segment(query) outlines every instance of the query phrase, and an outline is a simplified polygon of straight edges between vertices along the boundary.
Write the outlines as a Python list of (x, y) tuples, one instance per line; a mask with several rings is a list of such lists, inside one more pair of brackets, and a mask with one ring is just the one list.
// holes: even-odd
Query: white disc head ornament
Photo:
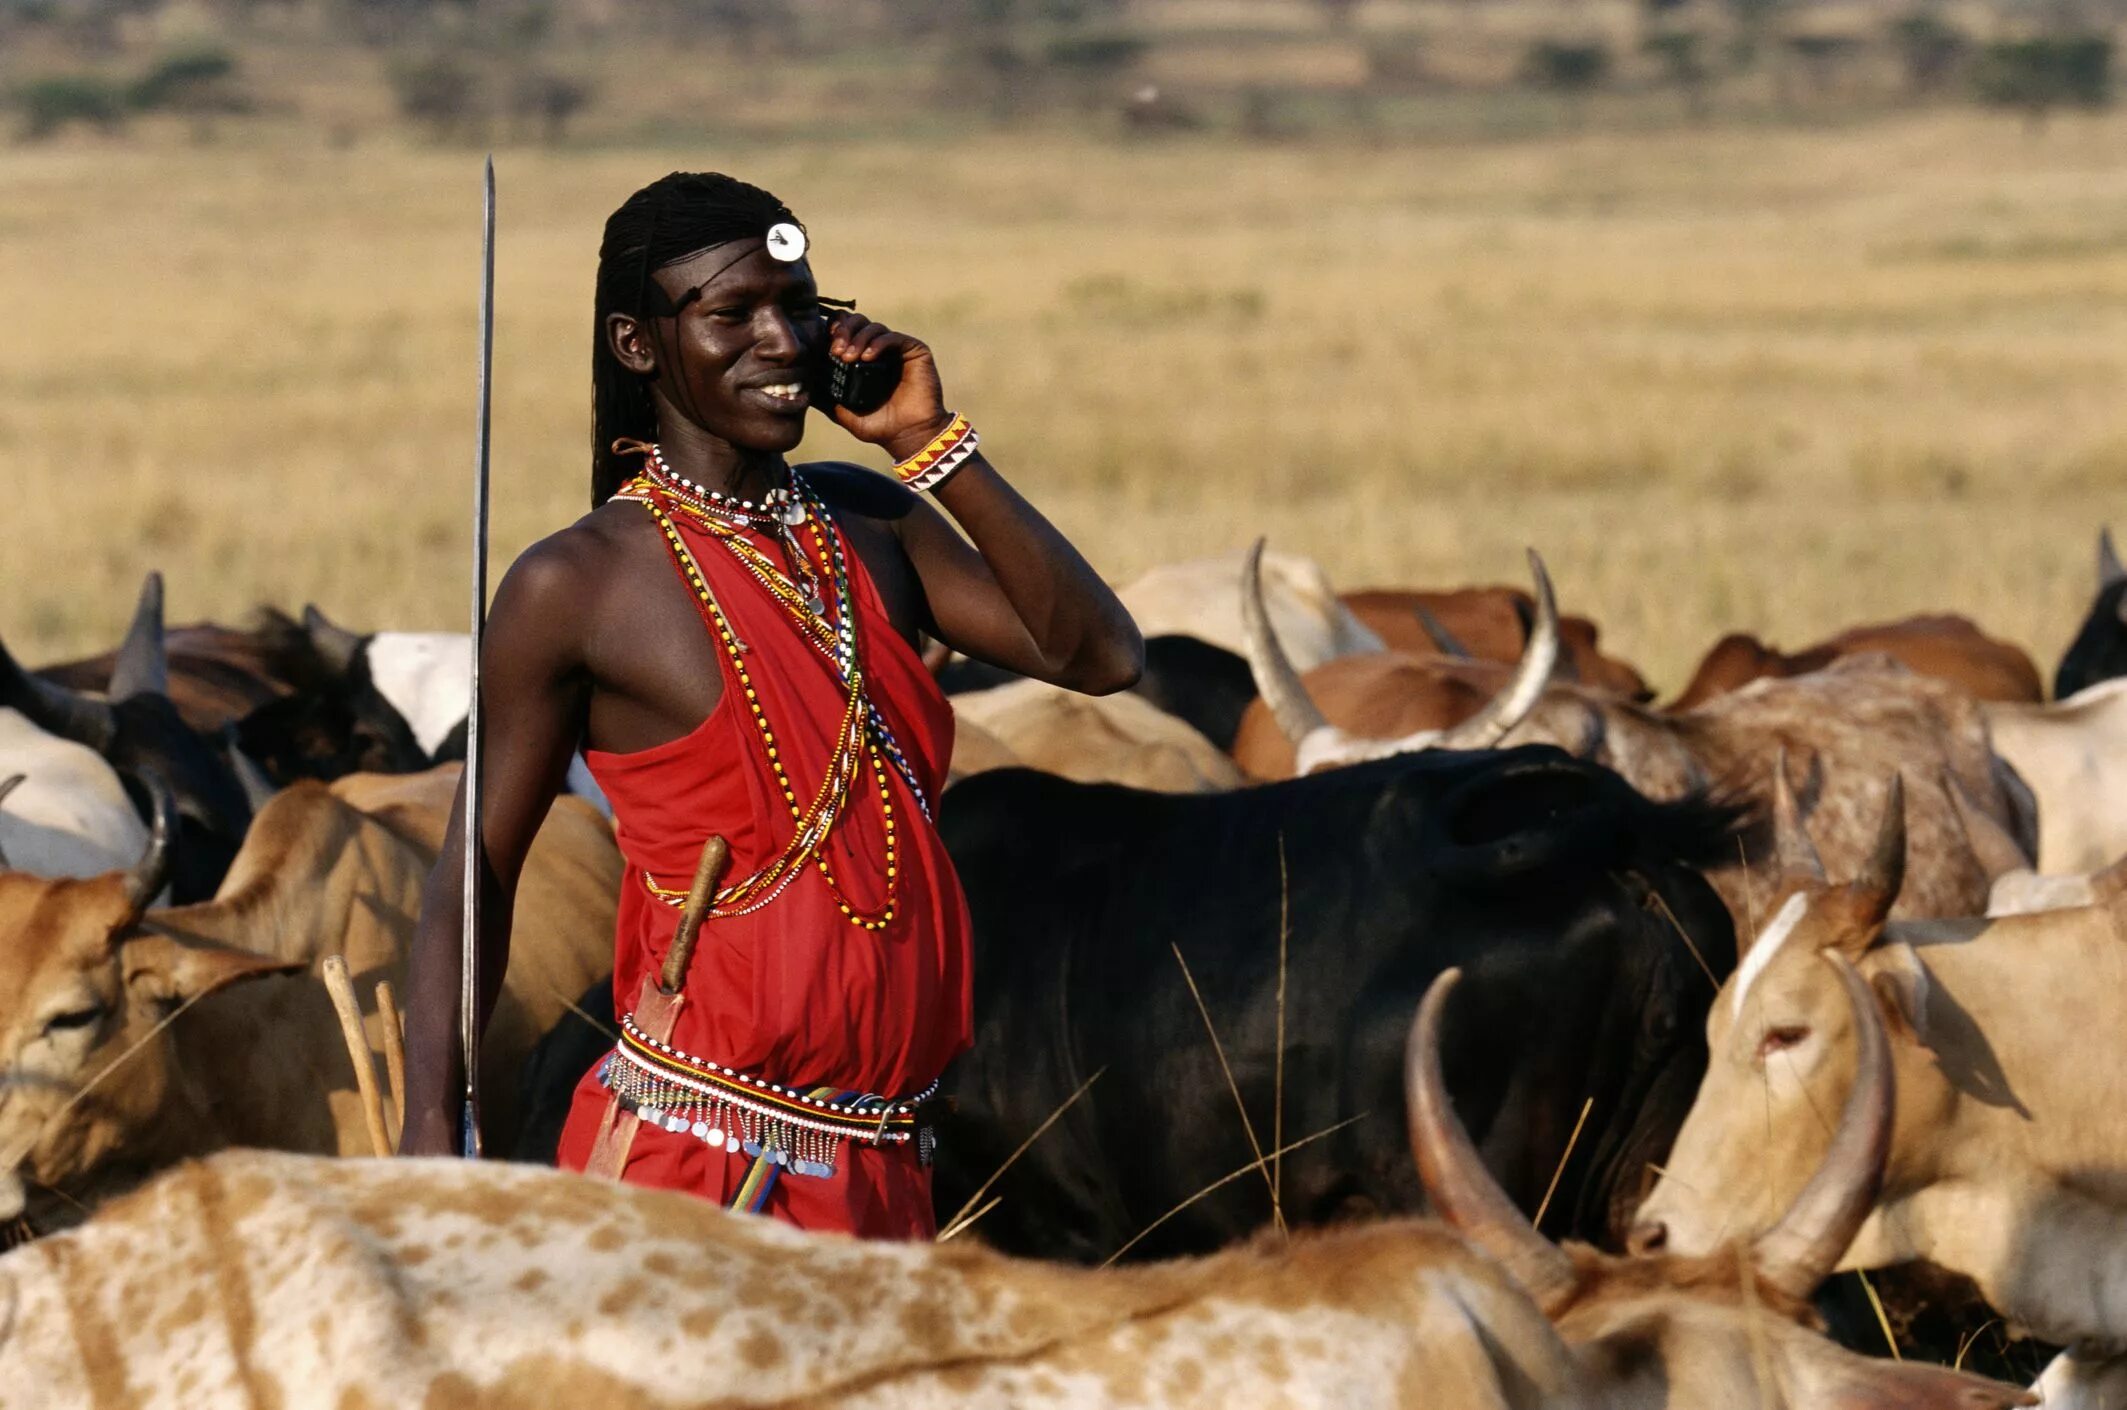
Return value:
[(770, 227), (765, 237), (766, 249), (773, 259), (786, 263), (794, 263), (805, 257), (808, 245), (807, 236), (799, 226), (788, 222), (780, 222)]

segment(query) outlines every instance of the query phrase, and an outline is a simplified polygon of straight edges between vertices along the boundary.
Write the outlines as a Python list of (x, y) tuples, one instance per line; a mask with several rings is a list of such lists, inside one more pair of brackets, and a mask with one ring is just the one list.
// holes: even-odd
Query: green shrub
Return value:
[(1091, 74), (1107, 74), (1120, 72), (1134, 66), (1143, 56), (1148, 46), (1147, 41), (1136, 36), (1120, 34), (1080, 34), (1061, 37), (1049, 42), (1045, 51), (1048, 62), (1055, 67)]
[(587, 80), (543, 69), (520, 72), (512, 81), (508, 95), (511, 118), (521, 126), (536, 125), (544, 141), (557, 144), (564, 136), (568, 122), (591, 100), (593, 90)]
[(1916, 94), (1938, 91), (1969, 56), (1972, 43), (1963, 31), (1930, 11), (1922, 10), (1896, 18), (1889, 26), (1889, 33), (1899, 56), (1907, 87)]
[(447, 52), (427, 56), (402, 60), (389, 66), (389, 79), (400, 114), (409, 120), (424, 125), (438, 138), (447, 138), (466, 130), (482, 112), (481, 75)]
[(2020, 107), (2039, 117), (2055, 106), (2100, 107), (2110, 101), (2113, 42), (2109, 36), (2093, 34), (2063, 34), (1991, 42), (1981, 50), (1973, 76), (1980, 101), (1997, 106)]
[(1608, 46), (1599, 40), (1575, 41), (1544, 39), (1532, 43), (1524, 55), (1522, 74), (1525, 81), (1537, 86), (1564, 92), (1586, 92), (1599, 86), (1609, 76), (1611, 56)]
[(45, 75), (28, 80), (15, 92), (15, 104), (23, 114), (23, 135), (34, 140), (51, 136), (70, 123), (85, 122), (110, 131), (124, 122), (126, 108), (122, 86), (106, 77), (87, 73)]
[(191, 112), (234, 111), (250, 106), (234, 83), (237, 66), (232, 54), (217, 48), (200, 48), (174, 53), (161, 60), (126, 89), (127, 104), (138, 111), (174, 110)]

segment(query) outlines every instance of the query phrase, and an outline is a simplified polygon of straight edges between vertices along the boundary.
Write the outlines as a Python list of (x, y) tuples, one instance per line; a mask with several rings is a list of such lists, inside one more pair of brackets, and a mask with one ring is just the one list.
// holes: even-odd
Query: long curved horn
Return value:
[(132, 622), (118, 652), (106, 696), (112, 701), (122, 701), (141, 694), (168, 695), (168, 668), (164, 632), (164, 581), (159, 571), (150, 571), (144, 578)]
[(0, 705), (14, 708), (45, 732), (106, 754), (117, 736), (116, 714), (109, 702), (80, 693), (27, 672), (0, 645)]
[(1828, 881), (1824, 865), (1802, 819), (1789, 776), (1787, 749), (1783, 745), (1777, 750), (1771, 773), (1776, 859), (1783, 879), (1821, 885)]
[(1990, 883), (2009, 873), (2032, 869), (2034, 861), (2004, 826), (1981, 806), (1954, 771), (1945, 768), (1941, 775), (1943, 787), (1950, 799), (1968, 844)]
[(1893, 773), (1886, 790), (1885, 810), (1874, 849), (1864, 869), (1852, 882), (1852, 891), (1862, 903), (1862, 916), (1869, 925), (1880, 925), (1895, 904), (1902, 888), (1906, 865), (1907, 824), (1902, 775)]
[(1762, 1278), (1793, 1297), (1807, 1298), (1832, 1271), (1871, 1212), (1882, 1183), (1895, 1118), (1895, 1091), (1887, 1035), (1872, 991), (1853, 965), (1836, 951), (1824, 951), (1819, 957), (1834, 966), (1851, 1004), (1858, 1049), (1856, 1077), (1825, 1158), (1788, 1211), (1752, 1245), (1752, 1263)]
[(1440, 1025), (1447, 998), (1461, 978), (1460, 969), (1448, 969), (1433, 981), (1420, 1006), (1407, 1042), (1405, 1080), (1409, 1139), (1422, 1183), (1438, 1216), (1506, 1268), (1540, 1305), (1571, 1291), (1578, 1282), (1570, 1257), (1542, 1236), (1505, 1194), (1482, 1163), (1446, 1092), (1440, 1058)]
[[(16, 773), (0, 781), (0, 807), (4, 807), (7, 798), (26, 778), (26, 774)], [(10, 866), (4, 850), (0, 850), (0, 870)]]
[(126, 874), (125, 893), (132, 911), (128, 923), (137, 920), (164, 885), (169, 871), (172, 837), (176, 823), (176, 805), (167, 783), (154, 770), (142, 770), (139, 776), (151, 799), (152, 820), (150, 836), (142, 856)]
[(344, 674), (351, 668), (364, 640), (360, 635), (335, 624), (312, 604), (305, 604), (303, 616), (305, 632), (317, 653), (335, 673)]
[(1261, 560), (1267, 539), (1259, 537), (1250, 548), (1242, 565), (1241, 608), (1247, 657), (1256, 686), (1285, 737), (1296, 747), (1312, 732), (1328, 725), (1280, 643), (1265, 606), (1261, 582)]
[(1442, 733), (1435, 748), (1458, 750), (1491, 749), (1528, 716), (1540, 700), (1559, 664), (1561, 652), (1558, 612), (1552, 585), (1540, 555), (1530, 548), (1528, 558), (1536, 588), (1536, 614), (1515, 675), (1508, 685), (1475, 715)]

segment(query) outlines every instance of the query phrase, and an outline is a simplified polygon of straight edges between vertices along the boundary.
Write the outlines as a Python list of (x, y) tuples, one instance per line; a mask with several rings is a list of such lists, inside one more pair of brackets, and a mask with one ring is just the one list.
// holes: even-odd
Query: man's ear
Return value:
[(656, 373), (658, 364), (655, 347), (646, 325), (632, 315), (616, 312), (607, 314), (605, 328), (608, 349), (623, 368), (638, 375), (651, 376)]
[(1932, 980), (1913, 948), (1909, 944), (1896, 943), (1879, 947), (1873, 954), (1871, 964), (1871, 986), (1895, 1031), (1901, 1027), (1924, 1047), (1928, 1042), (1927, 1009)]
[(309, 968), (305, 963), (266, 956), (204, 940), (190, 940), (153, 932), (143, 932), (126, 938), (120, 951), (126, 992), (130, 1001), (154, 1003), (183, 1003), (205, 996), (239, 981), (280, 973), (299, 973)]

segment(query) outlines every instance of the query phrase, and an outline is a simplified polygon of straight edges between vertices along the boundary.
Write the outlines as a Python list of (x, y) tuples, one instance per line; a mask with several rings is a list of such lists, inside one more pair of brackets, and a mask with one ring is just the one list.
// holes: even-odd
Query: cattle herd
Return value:
[(468, 642), (451, 634), (349, 632), (317, 611), (166, 629), (156, 574), (115, 652), (29, 670), (0, 647), (0, 1406), (1320, 1405), (1325, 1406), (2127, 1410), (2127, 1103), (2127, 621), (2127, 570), (2101, 536), (2097, 598), (2047, 690), (2028, 656), (1955, 616), (1860, 626), (1792, 654), (1729, 635), (1667, 704), (1557, 594), (1533, 553), (1533, 586), (1337, 593), (1318, 564), (1256, 548), (1152, 571), (1121, 589), (1148, 640), (1146, 676), (1130, 693), (1087, 699), (935, 652), (960, 728), (939, 819), (976, 921), (976, 1046), (954, 1066), (935, 1186), (944, 1239), (929, 1246), (861, 1244), (545, 1169), (572, 1085), (605, 1046), (619, 857), (599, 794), (579, 764), (525, 865), (510, 969), (484, 1056), (488, 1146), (518, 1161), (375, 1161), (359, 1076), (323, 973), (334, 956), (354, 974), (362, 1037), (389, 1056), (422, 882), (440, 850), (464, 749)]

